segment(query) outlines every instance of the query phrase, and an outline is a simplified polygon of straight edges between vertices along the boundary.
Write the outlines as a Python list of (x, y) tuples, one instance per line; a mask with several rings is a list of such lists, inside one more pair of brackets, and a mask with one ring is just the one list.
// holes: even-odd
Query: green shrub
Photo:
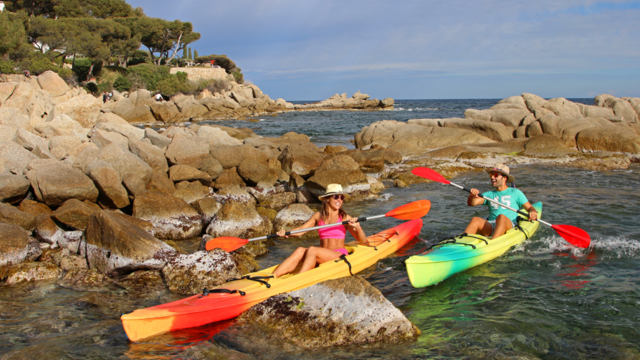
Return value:
[(129, 74), (135, 74), (143, 78), (146, 84), (146, 89), (152, 91), (159, 90), (158, 86), (159, 82), (168, 78), (171, 76), (169, 67), (165, 66), (161, 66), (149, 64), (139, 64), (141, 65), (132, 66), (128, 68)]
[(120, 76), (113, 82), (113, 86), (117, 91), (122, 92), (127, 91), (131, 88), (132, 84), (132, 83), (128, 78), (121, 76)]
[(94, 94), (99, 92), (99, 90), (98, 85), (93, 82), (87, 82), (83, 87), (90, 93)]
[(134, 73), (130, 73), (127, 77), (127, 79), (131, 82), (131, 86), (129, 90), (130, 91), (135, 91), (141, 89), (147, 89), (147, 85), (146, 82), (143, 77), (142, 77), (138, 74)]
[(235, 71), (231, 73), (235, 79), (238, 84), (243, 84), (244, 82), (243, 78), (243, 74), (239, 71)]
[(12, 74), (16, 73), (14, 70), (15, 64), (11, 61), (6, 61), (0, 60), (0, 73), (5, 74)]
[(89, 59), (76, 59), (74, 64), (72, 70), (80, 81), (83, 81), (87, 79), (88, 73), (91, 67), (92, 63), (93, 62)]
[(109, 92), (112, 91), (113, 87), (111, 82), (105, 81), (103, 81), (97, 85), (98, 90), (97, 93)]
[(178, 72), (177, 74), (168, 77), (158, 82), (157, 88), (153, 90), (159, 90), (163, 94), (168, 96), (172, 96), (178, 93), (182, 93), (187, 94), (192, 90), (191, 84), (188, 82), (186, 73), (182, 72)]

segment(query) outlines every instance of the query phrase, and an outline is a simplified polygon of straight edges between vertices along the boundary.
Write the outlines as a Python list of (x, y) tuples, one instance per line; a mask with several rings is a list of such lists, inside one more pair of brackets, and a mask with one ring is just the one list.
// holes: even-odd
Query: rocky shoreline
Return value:
[[(510, 97), (487, 110), (467, 110), (464, 118), (441, 119), (385, 120), (364, 127), (355, 137), (356, 150), (338, 146), (316, 147), (305, 134), (288, 133), (276, 138), (261, 137), (245, 128), (192, 124), (187, 127), (173, 122), (212, 116), (252, 115), (265, 111), (345, 109), (386, 109), (393, 106), (393, 100), (368, 100), (368, 96), (358, 93), (348, 99), (345, 94), (312, 105), (293, 105), (268, 99), (257, 87), (239, 85), (228, 93), (202, 97), (177, 96), (167, 102), (156, 104), (147, 91), (140, 90), (125, 97), (116, 93), (114, 102), (106, 104), (79, 89), (71, 89), (55, 73), (47, 72), (36, 78), (0, 83), (0, 282), (6, 284), (46, 280), (77, 290), (98, 291), (117, 286), (134, 294), (142, 289), (168, 289), (175, 294), (190, 295), (258, 269), (255, 257), (268, 252), (268, 242), (255, 242), (229, 254), (221, 250), (204, 251), (204, 243), (212, 237), (228, 236), (251, 238), (298, 226), (309, 217), (328, 183), (340, 183), (348, 194), (347, 201), (376, 198), (388, 186), (402, 187), (425, 180), (409, 173), (414, 166), (430, 166), (450, 178), (464, 171), (476, 171), (500, 161), (509, 164), (537, 163), (556, 164), (598, 170), (625, 169), (640, 158), (640, 99), (599, 95), (592, 106), (574, 103), (562, 98), (547, 100), (532, 94)], [(184, 255), (176, 242), (202, 237), (200, 251)], [(131, 124), (163, 125), (160, 132), (150, 127), (141, 128)], [(236, 105), (217, 108), (204, 104), (228, 104), (233, 100)]]

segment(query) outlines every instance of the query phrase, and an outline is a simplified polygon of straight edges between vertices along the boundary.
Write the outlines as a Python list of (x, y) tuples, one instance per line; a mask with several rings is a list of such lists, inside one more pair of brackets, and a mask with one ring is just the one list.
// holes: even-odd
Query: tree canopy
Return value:
[(5, 2), (6, 10), (0, 16), (0, 55), (3, 61), (13, 61), (18, 62), (34, 56), (31, 52), (36, 51), (44, 55), (52, 61), (62, 63), (71, 56), (74, 60), (78, 55), (91, 60), (95, 64), (116, 61), (122, 66), (126, 66), (128, 59), (143, 45), (149, 50), (150, 58), (155, 65), (169, 64), (174, 57), (189, 44), (201, 38), (200, 34), (193, 31), (192, 23), (179, 20), (172, 21), (147, 17), (141, 8), (133, 8), (123, 0), (17, 0)]

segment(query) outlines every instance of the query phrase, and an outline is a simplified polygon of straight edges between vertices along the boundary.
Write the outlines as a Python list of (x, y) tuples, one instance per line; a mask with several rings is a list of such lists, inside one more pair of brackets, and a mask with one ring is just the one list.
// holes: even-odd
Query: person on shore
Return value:
[[(329, 184), (324, 195), (319, 197), (322, 202), (322, 210), (314, 213), (309, 220), (301, 226), (291, 230), (291, 231), (329, 224), (338, 223), (348, 219), (349, 223), (345, 226), (341, 225), (318, 230), (320, 241), (320, 247), (312, 246), (308, 248), (300, 247), (276, 268), (273, 274), (276, 278), (294, 271), (302, 260), (302, 265), (298, 273), (302, 273), (313, 268), (318, 264), (337, 259), (341, 256), (349, 254), (345, 247), (345, 237), (347, 229), (359, 243), (367, 244), (366, 236), (356, 218), (350, 217), (342, 208), (344, 200), (344, 193), (341, 184)], [(276, 234), (281, 237), (289, 237), (285, 235), (286, 230), (280, 230)], [(307, 232), (300, 232), (288, 236), (301, 236)]]
[[(465, 230), (466, 234), (479, 234), (494, 239), (502, 235), (507, 231), (515, 226), (518, 214), (515, 212), (493, 203), (478, 196), (479, 190), (474, 188), (470, 190), (470, 194), (467, 200), (468, 206), (488, 205), (489, 211), (489, 215), (487, 219), (476, 217), (473, 218)], [(529, 202), (523, 192), (513, 187), (508, 187), (507, 183), (515, 183), (515, 177), (511, 175), (508, 167), (503, 164), (496, 164), (493, 168), (484, 170), (490, 175), (491, 184), (494, 190), (482, 194), (483, 197), (489, 198), (507, 206), (517, 209), (523, 208), (528, 211), (530, 221), (537, 220), (537, 211)]]

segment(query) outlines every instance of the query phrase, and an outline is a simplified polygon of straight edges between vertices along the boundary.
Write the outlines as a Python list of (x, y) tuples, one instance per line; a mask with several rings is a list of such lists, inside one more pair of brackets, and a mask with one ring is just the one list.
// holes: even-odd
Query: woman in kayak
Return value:
[[(323, 206), (321, 211), (315, 212), (307, 222), (291, 231), (329, 224), (338, 223), (348, 220), (347, 226), (341, 225), (317, 230), (320, 237), (320, 247), (312, 246), (308, 248), (300, 247), (276, 268), (273, 274), (276, 278), (294, 271), (302, 260), (302, 265), (298, 273), (302, 273), (313, 268), (318, 264), (337, 259), (342, 255), (348, 255), (345, 245), (345, 237), (347, 229), (359, 243), (367, 244), (366, 236), (356, 218), (350, 217), (342, 208), (344, 200), (344, 193), (341, 184), (329, 184), (324, 195), (319, 197)], [(280, 230), (276, 234), (281, 237), (289, 237), (285, 235), (286, 230)], [(307, 232), (291, 234), (288, 236), (301, 236)]]

